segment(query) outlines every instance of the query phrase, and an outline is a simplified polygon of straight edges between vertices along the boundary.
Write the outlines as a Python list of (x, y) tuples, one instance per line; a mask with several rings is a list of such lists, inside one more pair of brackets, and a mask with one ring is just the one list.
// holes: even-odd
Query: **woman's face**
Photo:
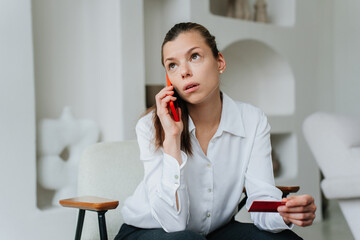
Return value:
[(217, 59), (214, 57), (210, 48), (206, 43), (204, 38), (197, 31), (191, 31), (189, 32), (182, 33), (174, 40), (166, 43), (163, 48), (163, 56), (165, 68), (171, 82), (182, 99), (191, 104), (199, 104), (216, 95), (219, 91), (219, 78), (220, 70), (225, 70), (226, 64), (224, 59), (220, 52)]

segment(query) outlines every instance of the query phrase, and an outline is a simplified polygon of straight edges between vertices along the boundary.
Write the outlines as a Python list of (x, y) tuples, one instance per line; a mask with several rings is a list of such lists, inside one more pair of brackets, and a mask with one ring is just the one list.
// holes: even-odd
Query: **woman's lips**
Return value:
[(186, 85), (184, 89), (185, 93), (190, 93), (195, 91), (199, 88), (199, 84), (193, 83)]

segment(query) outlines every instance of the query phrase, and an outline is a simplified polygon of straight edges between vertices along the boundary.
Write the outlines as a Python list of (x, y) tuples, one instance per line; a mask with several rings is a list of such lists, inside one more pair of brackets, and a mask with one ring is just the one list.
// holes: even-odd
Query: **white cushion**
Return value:
[(321, 170), (326, 178), (334, 178), (358, 174), (360, 167), (360, 150), (356, 147), (360, 145), (360, 118), (358, 117), (345, 116), (334, 114), (318, 112), (311, 115), (304, 122), (303, 127), (304, 135), (315, 158)]
[[(79, 165), (78, 196), (91, 195), (118, 200), (119, 204), (118, 208), (114, 210), (110, 210), (105, 214), (108, 236), (109, 239), (114, 239), (123, 222), (120, 210), (126, 198), (132, 194), (143, 177), (143, 166), (140, 160), (138, 145), (136, 141), (119, 142), (99, 143), (87, 148), (83, 155)], [(99, 239), (99, 231), (97, 215), (96, 212), (86, 211), (82, 239)]]
[(321, 183), (321, 186), (325, 196), (330, 199), (341, 199), (356, 198), (360, 198), (360, 175), (353, 175), (355, 176), (351, 176), (339, 178), (328, 178), (324, 179)]

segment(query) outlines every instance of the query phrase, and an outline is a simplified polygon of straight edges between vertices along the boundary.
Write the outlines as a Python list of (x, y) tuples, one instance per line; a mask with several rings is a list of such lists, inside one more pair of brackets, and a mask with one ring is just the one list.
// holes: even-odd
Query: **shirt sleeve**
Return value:
[[(154, 144), (152, 122), (144, 122), (141, 118), (136, 127), (136, 131), (140, 152), (140, 158), (144, 165), (144, 182), (148, 199), (150, 204), (152, 216), (162, 227), (167, 232), (181, 231), (185, 229), (189, 218), (189, 198), (186, 185), (184, 179), (184, 170), (187, 160), (187, 155), (181, 151), (182, 163), (180, 166), (177, 160), (168, 154), (164, 153), (162, 149), (156, 150)], [(176, 194), (177, 192), (179, 208), (177, 208), (176, 199)]]
[[(248, 199), (246, 204), (246, 208), (249, 209), (252, 202), (256, 200), (269, 201), (278, 201), (282, 199), (282, 192), (275, 186), (273, 172), (271, 153), (270, 132), (270, 128), (265, 114), (261, 112), (258, 125), (257, 124), (256, 134), (248, 167), (245, 176), (245, 186), (247, 191)], [(254, 223), (259, 229), (274, 232), (279, 232), (286, 229), (291, 229), (292, 225), (288, 226), (284, 221), (281, 216), (277, 213), (251, 212), (251, 217)]]

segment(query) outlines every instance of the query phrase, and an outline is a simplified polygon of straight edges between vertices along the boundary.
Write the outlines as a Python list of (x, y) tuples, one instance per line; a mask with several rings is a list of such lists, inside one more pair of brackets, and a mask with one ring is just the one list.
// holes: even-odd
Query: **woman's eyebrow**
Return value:
[(196, 46), (191, 48), (187, 51), (187, 54), (198, 48), (201, 48)]
[[(185, 55), (189, 54), (189, 53), (198, 48), (201, 48), (196, 46), (194, 47), (193, 47), (189, 49), (186, 51)], [(171, 57), (167, 58), (166, 58), (164, 62), (164, 63), (168, 61), (172, 61), (176, 59), (177, 58)]]

